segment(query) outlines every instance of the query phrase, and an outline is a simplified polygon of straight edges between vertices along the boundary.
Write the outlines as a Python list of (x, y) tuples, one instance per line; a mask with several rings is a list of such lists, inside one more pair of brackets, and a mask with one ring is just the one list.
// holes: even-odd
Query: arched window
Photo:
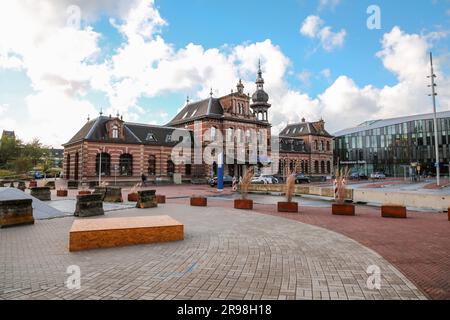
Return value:
[(111, 158), (109, 154), (107, 153), (100, 153), (96, 155), (96, 174), (98, 177), (100, 170), (102, 176), (110, 176), (111, 174)]
[(330, 151), (330, 143), (331, 142), (327, 141), (327, 151)]
[(331, 174), (331, 162), (329, 161), (327, 161), (327, 173), (330, 174)]
[(301, 173), (305, 173), (305, 165), (304, 161), (301, 161)]
[(123, 176), (132, 176), (133, 174), (133, 158), (131, 154), (122, 154), (119, 159), (120, 175)]
[(316, 160), (314, 163), (314, 173), (317, 173), (315, 174), (319, 173), (319, 161)]
[(321, 173), (324, 174), (325, 172), (325, 162), (323, 161), (321, 161)]
[(148, 164), (148, 174), (149, 176), (153, 176), (156, 175), (156, 157), (154, 155), (150, 155), (149, 157)]
[(114, 125), (112, 131), (112, 138), (114, 139), (118, 139), (119, 137), (119, 129), (117, 125)]
[(308, 174), (309, 172), (309, 162), (307, 161), (305, 161), (305, 173)]
[(169, 159), (167, 162), (167, 174), (169, 177), (173, 177), (173, 176), (175, 172), (175, 165), (173, 161)]
[(66, 158), (66, 179), (70, 180), (70, 166), (71, 158), (69, 153)]
[(314, 141), (315, 145), (315, 150), (318, 150), (318, 141), (316, 141), (318, 140)]
[(321, 147), (321, 151), (324, 151), (325, 150), (324, 141), (321, 141), (320, 143)]

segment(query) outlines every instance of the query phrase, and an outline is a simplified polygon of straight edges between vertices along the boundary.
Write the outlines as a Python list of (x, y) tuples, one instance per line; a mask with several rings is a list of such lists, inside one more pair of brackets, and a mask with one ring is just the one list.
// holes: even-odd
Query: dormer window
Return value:
[(146, 137), (146, 141), (152, 142), (156, 142), (156, 139), (153, 133), (148, 133)]
[(114, 125), (112, 131), (112, 138), (114, 139), (118, 139), (119, 137), (119, 129), (117, 125)]

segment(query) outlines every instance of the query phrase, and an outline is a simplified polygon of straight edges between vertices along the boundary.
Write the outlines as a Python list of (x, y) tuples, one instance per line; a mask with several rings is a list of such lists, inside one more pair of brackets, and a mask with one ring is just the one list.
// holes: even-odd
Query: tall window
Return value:
[(133, 174), (133, 158), (131, 154), (122, 154), (119, 159), (120, 175), (123, 176), (132, 176)]
[(150, 155), (149, 157), (148, 164), (148, 174), (149, 176), (153, 176), (156, 175), (156, 157), (154, 155)]
[(325, 150), (324, 141), (321, 141), (320, 143), (321, 147), (321, 151), (324, 151)]
[(242, 141), (242, 131), (241, 129), (237, 129), (236, 131), (237, 139), (237, 143), (241, 143)]
[(321, 161), (321, 173), (324, 174), (325, 172), (325, 162), (323, 161)]
[(216, 139), (216, 129), (215, 127), (211, 127), (210, 132), (211, 130), (211, 135), (210, 137), (211, 141), (215, 141)]
[(66, 179), (70, 179), (70, 165), (71, 159), (70, 154), (68, 154), (66, 160)]
[(78, 180), (79, 176), (79, 154), (78, 151), (75, 155), (74, 172), (74, 180)]
[(318, 141), (316, 141), (318, 140), (314, 141), (315, 145), (315, 150), (318, 150)]
[(110, 176), (111, 174), (111, 158), (109, 154), (107, 153), (98, 153), (96, 157), (96, 175), (98, 176), (101, 169), (101, 175), (104, 176)]
[(314, 170), (316, 174), (319, 173), (319, 161), (315, 161), (314, 164)]
[(327, 151), (330, 151), (330, 143), (331, 142), (327, 141)]
[(291, 160), (289, 166), (289, 173), (291, 173), (289, 174), (294, 173), (295, 167), (295, 165), (294, 160)]
[(309, 172), (309, 162), (307, 161), (305, 161), (305, 173), (308, 174)]
[(119, 129), (115, 124), (112, 130), (112, 135), (113, 139), (118, 139), (119, 137)]
[(216, 162), (213, 162), (213, 167), (212, 165), (213, 172), (213, 176), (217, 176), (218, 168), (218, 166)]
[(227, 131), (227, 140), (228, 142), (232, 142), (233, 140), (233, 128), (228, 128)]
[(327, 173), (330, 174), (331, 174), (331, 162), (329, 161), (327, 161)]
[(185, 175), (190, 176), (192, 173), (192, 165), (190, 164), (185, 164)]

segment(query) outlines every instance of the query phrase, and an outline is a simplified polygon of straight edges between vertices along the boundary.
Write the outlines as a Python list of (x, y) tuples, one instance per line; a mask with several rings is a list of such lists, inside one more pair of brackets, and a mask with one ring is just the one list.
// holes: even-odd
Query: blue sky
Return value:
[[(209, 87), (217, 88), (217, 94), (227, 94), (239, 77), (243, 77), (250, 92), (254, 75), (248, 70), (262, 57), (268, 91), (272, 98), (272, 121), (277, 129), (306, 115), (307, 119), (322, 116), (334, 131), (356, 124), (367, 117), (393, 116), (410, 110), (414, 112), (422, 109), (426, 101), (419, 97), (413, 101), (407, 91), (417, 92), (426, 62), (424, 58), (428, 50), (434, 50), (442, 83), (447, 84), (450, 67), (449, 60), (450, 0), (386, 1), (342, 0), (285, 0), (281, 1), (259, 0), (213, 0), (135, 0), (93, 4), (83, 0), (73, 1), (81, 10), (81, 32), (64, 36), (73, 43), (60, 42), (59, 47), (75, 50), (71, 45), (80, 42), (81, 53), (73, 68), (53, 67), (52, 62), (56, 65), (59, 58), (64, 62), (67, 52), (48, 61), (30, 58), (35, 49), (49, 50), (53, 49), (34, 47), (30, 44), (51, 36), (50, 28), (62, 28), (36, 8), (25, 8), (23, 3), (17, 5), (7, 4), (1, 11), (14, 17), (10, 23), (24, 19), (21, 15), (29, 9), (32, 21), (26, 24), (17, 23), (15, 27), (25, 34), (28, 29), (39, 30), (24, 38), (25, 45), (11, 38), (0, 41), (0, 129), (15, 129), (29, 139), (36, 130), (11, 128), (27, 121), (27, 127), (38, 128), (36, 122), (46, 120), (39, 113), (39, 109), (64, 115), (68, 104), (74, 106), (70, 110), (73, 120), (70, 131), (61, 133), (61, 127), (56, 121), (49, 129), (53, 133), (43, 134), (43, 141), (57, 145), (74, 134), (73, 130), (82, 123), (89, 113), (92, 119), (100, 108), (112, 112), (117, 109), (132, 121), (163, 124), (170, 120), (184, 103), (187, 95), (199, 99), (204, 97)], [(116, 57), (121, 50), (140, 50), (132, 38), (142, 40), (143, 55), (152, 55), (152, 48), (171, 51), (156, 57), (153, 63), (132, 64), (137, 55), (124, 55), (125, 67), (120, 71), (116, 64)], [(181, 57), (191, 43), (202, 48), (201, 59), (190, 60), (197, 74), (181, 69), (187, 67)], [(377, 4), (381, 10), (381, 30), (369, 30), (366, 26), (368, 5)], [(299, 31), (310, 16), (320, 21), (313, 37)], [(76, 74), (77, 65), (81, 71), (86, 65), (90, 67), (104, 67), (106, 80), (100, 85), (92, 84), (100, 72), (90, 70)], [(330, 31), (328, 41), (341, 34), (341, 40), (326, 49), (320, 37), (325, 37), (324, 29)], [(2, 47), (8, 58), (17, 57), (22, 60), (20, 67), (11, 67), (11, 63), (2, 62)], [(440, 102), (441, 109), (450, 108), (447, 87), (442, 87), (443, 97)], [(342, 121), (333, 122), (338, 114), (357, 108), (354, 117), (348, 116)], [(223, 66), (224, 77), (219, 73), (207, 78), (207, 69)], [(179, 74), (179, 78), (171, 76), (171, 84), (161, 84), (167, 72)], [(55, 15), (66, 10), (64, 2), (58, 5), (49, 2), (54, 8)], [(403, 104), (396, 113), (390, 111), (395, 100)], [(177, 70), (158, 68), (166, 62)], [(146, 25), (154, 26), (150, 34), (143, 31)], [(61, 83), (72, 86), (72, 96)], [(128, 64), (137, 73), (127, 75)], [(125, 31), (119, 27), (129, 25), (135, 29)], [(149, 15), (142, 17), (138, 14), (148, 10)], [(49, 107), (37, 105), (49, 101)], [(162, 39), (160, 45), (155, 44), (158, 37)], [(221, 61), (231, 65), (221, 66)], [(49, 63), (49, 72), (44, 66)], [(117, 25), (110, 23), (113, 18)], [(140, 5), (140, 9), (132, 13)]]

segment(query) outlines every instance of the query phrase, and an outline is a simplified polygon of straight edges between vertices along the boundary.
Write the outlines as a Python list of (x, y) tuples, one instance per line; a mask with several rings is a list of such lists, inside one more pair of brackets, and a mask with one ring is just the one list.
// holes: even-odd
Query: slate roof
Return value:
[(284, 129), (279, 133), (280, 137), (284, 136), (285, 137), (298, 137), (308, 135), (314, 135), (330, 137), (332, 136), (325, 130), (319, 131), (314, 127), (312, 123), (308, 122), (299, 122), (301, 123), (296, 123), (287, 125), (285, 129)]
[[(88, 122), (75, 134), (73, 138), (68, 141), (65, 145), (69, 145), (77, 142), (84, 141), (109, 142), (118, 142), (130, 144), (139, 144), (169, 146), (175, 146), (179, 141), (172, 141), (171, 136), (175, 130), (186, 130), (184, 129), (142, 124), (123, 122), (125, 140), (120, 140), (110, 139), (107, 134), (106, 127), (107, 122), (114, 119), (105, 116), (101, 116)], [(193, 133), (187, 130), (192, 137)]]
[(199, 119), (207, 116), (210, 117), (221, 117), (224, 115), (224, 111), (219, 99), (211, 97), (210, 98), (189, 104), (184, 107), (168, 124), (169, 126), (174, 125), (178, 125), (187, 122)]

